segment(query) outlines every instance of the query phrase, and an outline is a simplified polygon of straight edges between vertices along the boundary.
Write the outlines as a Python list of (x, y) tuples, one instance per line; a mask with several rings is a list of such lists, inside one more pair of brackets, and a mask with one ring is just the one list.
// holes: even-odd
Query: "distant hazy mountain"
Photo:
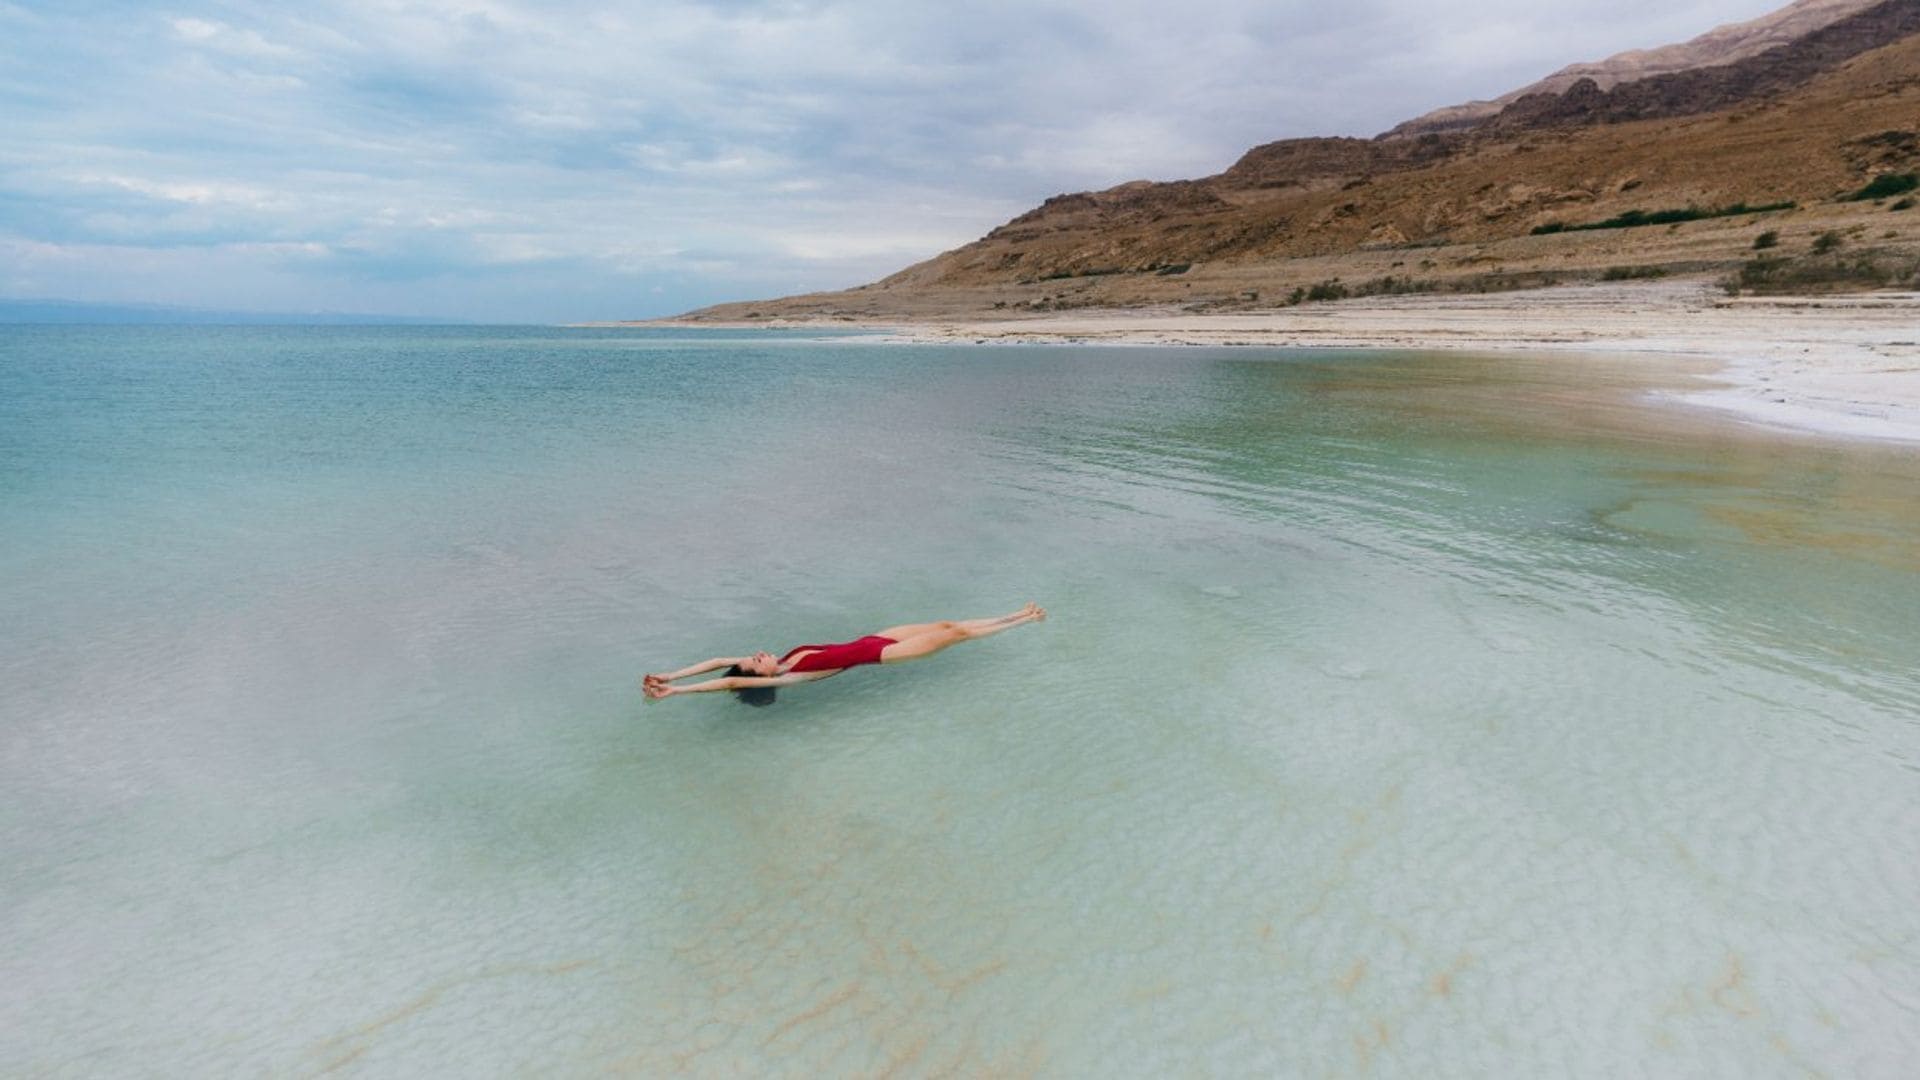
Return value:
[(158, 325), (431, 325), (460, 321), (423, 317), (326, 312), (305, 313), (228, 311), (145, 304), (109, 304), (52, 299), (0, 299), (0, 324), (71, 324)]

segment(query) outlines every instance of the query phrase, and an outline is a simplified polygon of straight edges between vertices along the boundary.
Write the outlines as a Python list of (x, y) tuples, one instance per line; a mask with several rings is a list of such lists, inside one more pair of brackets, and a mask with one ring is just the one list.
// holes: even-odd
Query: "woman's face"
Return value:
[(778, 660), (772, 654), (765, 652), (757, 652), (744, 660), (739, 666), (745, 671), (754, 676), (768, 677), (778, 675)]

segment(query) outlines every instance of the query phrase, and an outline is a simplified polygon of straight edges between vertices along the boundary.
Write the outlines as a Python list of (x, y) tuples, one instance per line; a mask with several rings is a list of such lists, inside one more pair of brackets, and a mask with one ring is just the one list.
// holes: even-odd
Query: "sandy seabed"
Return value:
[(1711, 283), (1698, 280), (1561, 287), (1478, 295), (1376, 297), (1263, 311), (1197, 314), (1173, 309), (1070, 312), (992, 320), (899, 321), (882, 340), (924, 342), (1112, 344), (1601, 352), (1712, 362), (1718, 369), (1697, 390), (1659, 393), (1763, 425), (1848, 437), (1920, 442), (1920, 293), (1875, 293), (1825, 297), (1729, 297)]

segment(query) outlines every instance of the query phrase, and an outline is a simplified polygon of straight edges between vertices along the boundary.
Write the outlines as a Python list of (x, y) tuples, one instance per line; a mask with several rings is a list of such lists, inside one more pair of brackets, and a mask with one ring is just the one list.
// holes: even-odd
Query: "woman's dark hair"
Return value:
[[(752, 687), (732, 691), (738, 701), (751, 706), (762, 707), (771, 705), (775, 703), (777, 691), (775, 687)], [(758, 677), (734, 664), (724, 673), (728, 677)]]

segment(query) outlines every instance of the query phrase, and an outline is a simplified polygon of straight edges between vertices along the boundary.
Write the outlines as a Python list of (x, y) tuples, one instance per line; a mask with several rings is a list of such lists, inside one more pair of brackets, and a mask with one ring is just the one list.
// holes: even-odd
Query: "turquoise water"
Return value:
[[(38, 1075), (592, 1074), (817, 1075), (1903, 1075), (1920, 1047), (1920, 455), (1720, 428), (1634, 400), (1632, 367), (1596, 359), (1209, 350), (911, 347), (766, 334), (460, 329), (0, 328), (0, 956), (0, 1073)], [(749, 710), (717, 694), (642, 705), (637, 675), (717, 654), (853, 637), (899, 621), (998, 614), (1032, 598), (1053, 618), (909, 667), (859, 670)]]

